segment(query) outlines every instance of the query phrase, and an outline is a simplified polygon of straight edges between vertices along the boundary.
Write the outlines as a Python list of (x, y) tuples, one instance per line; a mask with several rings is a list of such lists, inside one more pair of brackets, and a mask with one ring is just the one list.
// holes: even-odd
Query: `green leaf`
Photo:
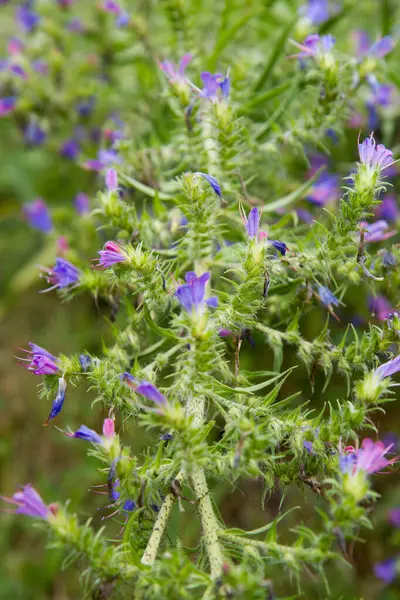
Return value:
[(215, 70), (218, 57), (235, 36), (251, 18), (257, 15), (261, 11), (258, 8), (257, 10), (243, 14), (228, 30), (221, 29), (220, 34), (216, 42), (213, 53), (212, 53), (207, 62), (208, 69), (211, 71)]
[(174, 340), (179, 342), (179, 339), (177, 335), (168, 329), (163, 328), (155, 323), (150, 314), (148, 307), (144, 304), (143, 306), (144, 316), (146, 322), (149, 327), (153, 332), (157, 334)]
[(274, 49), (254, 89), (255, 92), (258, 92), (263, 87), (265, 83), (268, 79), (281, 55), (288, 37), (291, 31), (298, 19), (297, 14), (284, 28), (281, 34), (277, 40), (274, 45)]

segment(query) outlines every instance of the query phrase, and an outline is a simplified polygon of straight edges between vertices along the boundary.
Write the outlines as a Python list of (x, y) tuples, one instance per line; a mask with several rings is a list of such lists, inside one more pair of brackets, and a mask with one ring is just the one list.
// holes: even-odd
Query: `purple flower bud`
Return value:
[(118, 27), (125, 27), (129, 25), (131, 19), (129, 13), (125, 12), (123, 12), (119, 15), (118, 15), (115, 21), (115, 23), (117, 26)]
[(318, 294), (322, 303), (329, 308), (331, 306), (339, 306), (339, 301), (336, 297), (327, 287), (323, 286), (318, 286)]
[(89, 97), (79, 100), (75, 106), (75, 109), (80, 116), (85, 117), (89, 117), (93, 111), (94, 106), (96, 100), (94, 96), (89, 96)]
[(389, 513), (389, 520), (392, 525), (397, 528), (400, 528), (400, 508), (398, 508), (391, 510)]
[(103, 424), (103, 434), (107, 439), (111, 439), (115, 437), (115, 425), (114, 420), (110, 418), (105, 418)]
[(15, 514), (21, 514), (40, 519), (48, 520), (51, 514), (55, 514), (56, 510), (55, 505), (46, 505), (36, 490), (29, 484), (22, 487), (22, 491), (15, 493), (11, 498), (1, 497), (5, 501), (16, 506)]
[(219, 184), (216, 178), (207, 174), (200, 172), (195, 172), (194, 175), (199, 175), (208, 181), (208, 182), (211, 186), (214, 192), (221, 198), (222, 198), (221, 189)]
[(392, 38), (388, 35), (378, 40), (368, 49), (367, 53), (372, 56), (374, 56), (378, 58), (382, 58), (392, 51), (394, 44)]
[(81, 354), (78, 357), (79, 362), (82, 369), (85, 373), (89, 369), (92, 363), (92, 360), (90, 356), (89, 355)]
[(376, 369), (375, 374), (381, 379), (392, 376), (394, 374), (400, 371), (400, 353), (398, 356), (381, 365)]
[(65, 432), (68, 437), (72, 437), (85, 440), (95, 444), (101, 445), (103, 444), (103, 440), (99, 434), (93, 430), (82, 424), (77, 431), (73, 433)]
[(84, 27), (80, 19), (76, 17), (72, 19), (71, 19), (67, 25), (67, 30), (74, 33), (80, 33), (84, 31)]
[(82, 216), (89, 213), (90, 211), (90, 202), (89, 198), (86, 194), (82, 193), (78, 193), (75, 198), (75, 208), (78, 215)]
[(246, 229), (249, 239), (252, 239), (258, 236), (259, 230), (260, 219), (260, 215), (257, 207), (254, 207), (250, 212), (248, 216), (247, 220), (245, 224)]
[(125, 512), (131, 512), (137, 508), (137, 506), (135, 502), (133, 500), (129, 499), (124, 502), (122, 509)]
[(225, 337), (229, 337), (233, 335), (233, 331), (228, 329), (220, 329), (218, 333), (219, 336), (223, 338)]
[(103, 3), (103, 11), (117, 15), (119, 15), (120, 14), (122, 9), (121, 8), (118, 3), (114, 0), (105, 0)]
[(97, 267), (105, 269), (109, 268), (115, 264), (126, 261), (128, 258), (127, 256), (117, 243), (113, 241), (107, 241), (102, 250), (98, 252), (101, 258), (97, 259), (98, 263)]
[(321, 37), (317, 34), (311, 34), (304, 40), (303, 44), (294, 44), (301, 50), (293, 57), (300, 58), (315, 58), (323, 56), (330, 53), (334, 46), (336, 41), (334, 37), (330, 34)]
[(25, 205), (24, 206), (23, 210), (25, 217), (30, 225), (34, 228), (39, 230), (45, 233), (51, 232), (53, 228), (51, 217), (47, 206), (45, 202), (40, 198), (38, 198), (33, 201)]
[(112, 192), (117, 190), (118, 186), (118, 177), (117, 172), (113, 169), (108, 169), (106, 172), (105, 177), (105, 181), (107, 189)]
[(26, 71), (19, 65), (17, 64), (13, 64), (9, 66), (9, 71), (18, 77), (20, 77), (22, 79), (27, 80), (28, 78)]
[(374, 567), (374, 572), (375, 576), (383, 581), (387, 584), (391, 583), (396, 579), (397, 575), (397, 558), (390, 558), (386, 560), (375, 564)]
[(10, 97), (6, 97), (0, 98), (0, 117), (8, 115), (11, 112), (15, 109), (17, 101), (17, 98), (13, 96), (8, 96)]
[(51, 287), (44, 291), (50, 291), (57, 288), (62, 289), (78, 283), (80, 276), (80, 272), (74, 265), (64, 258), (57, 257), (54, 267), (50, 268), (41, 267), (46, 273), (47, 282), (51, 284)]
[(275, 240), (269, 240), (269, 243), (276, 249), (281, 253), (284, 257), (288, 249), (285, 243)]
[(12, 37), (9, 41), (7, 46), (8, 54), (12, 56), (17, 55), (22, 53), (25, 47), (23, 42), (18, 38), (16, 37)]
[(24, 359), (18, 359), (22, 361), (30, 363), (27, 368), (36, 375), (52, 375), (58, 373), (57, 358), (41, 347), (33, 343), (29, 343), (31, 350), (23, 350), (31, 357)]
[(46, 425), (60, 413), (62, 409), (65, 399), (67, 386), (64, 378), (60, 376), (59, 380), (58, 391), (56, 397), (53, 402), (51, 410), (47, 420), (45, 424)]
[(359, 154), (361, 163), (371, 168), (376, 167), (380, 170), (383, 170), (393, 163), (393, 154), (390, 150), (386, 149), (384, 145), (380, 144), (376, 145), (375, 140), (372, 135), (370, 137), (365, 139), (362, 143), (358, 143)]

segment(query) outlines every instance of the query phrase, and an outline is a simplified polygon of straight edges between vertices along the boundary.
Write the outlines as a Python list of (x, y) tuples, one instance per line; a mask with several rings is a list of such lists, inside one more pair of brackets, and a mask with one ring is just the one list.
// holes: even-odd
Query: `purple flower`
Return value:
[(125, 27), (129, 25), (131, 19), (129, 13), (125, 12), (122, 12), (122, 13), (118, 15), (115, 21), (115, 23), (117, 26), (118, 27)]
[(398, 232), (394, 231), (387, 231), (389, 224), (383, 220), (379, 220), (374, 223), (370, 224), (366, 222), (360, 222), (360, 229), (364, 229), (364, 242), (379, 242), (388, 239), (393, 236)]
[(303, 444), (304, 447), (309, 454), (313, 454), (313, 446), (312, 442), (308, 441), (304, 441)]
[(61, 156), (70, 160), (75, 160), (78, 156), (80, 152), (80, 145), (78, 141), (72, 138), (65, 141), (61, 147), (60, 152)]
[(281, 255), (285, 256), (286, 252), (287, 252), (288, 248), (285, 243), (277, 240), (268, 240), (268, 243), (274, 247), (275, 249), (279, 251)]
[(135, 392), (142, 395), (157, 405), (161, 408), (166, 408), (168, 403), (164, 395), (151, 383), (146, 381), (141, 381), (135, 389)]
[(105, 0), (103, 4), (103, 10), (106, 12), (112, 13), (113, 14), (118, 15), (120, 14), (122, 9), (121, 8), (118, 3), (113, 0)]
[(397, 528), (400, 528), (400, 508), (398, 508), (391, 510), (389, 513), (389, 520), (392, 525)]
[(370, 74), (366, 77), (372, 89), (373, 93), (372, 102), (371, 100), (372, 105), (387, 106), (390, 104), (393, 91), (393, 87), (389, 85), (385, 84), (380, 84), (377, 80), (375, 76)]
[(75, 109), (79, 115), (83, 117), (87, 117), (90, 116), (93, 110), (95, 103), (96, 100), (94, 96), (89, 96), (78, 101), (76, 105), (75, 104)]
[(397, 558), (390, 558), (386, 560), (375, 564), (374, 567), (374, 572), (375, 576), (383, 581), (387, 584), (391, 583), (396, 579), (397, 575)]
[(55, 506), (53, 505), (47, 506), (33, 486), (27, 484), (20, 489), (22, 490), (14, 494), (11, 498), (1, 497), (5, 501), (16, 506), (15, 514), (21, 514), (36, 518), (47, 520), (51, 514), (55, 514)]
[(400, 217), (400, 212), (395, 194), (387, 194), (384, 198), (382, 202), (378, 207), (376, 212), (378, 216), (386, 221), (395, 221)]
[(314, 219), (311, 213), (307, 210), (302, 208), (298, 208), (297, 210), (296, 208), (297, 217), (298, 215), (299, 219), (306, 223), (310, 224), (314, 222)]
[(90, 211), (90, 202), (89, 198), (86, 194), (82, 193), (78, 193), (75, 198), (75, 208), (78, 215), (82, 216), (89, 213)]
[(310, 191), (307, 196), (307, 199), (311, 202), (320, 206), (323, 206), (331, 202), (338, 200), (340, 193), (338, 186), (338, 175), (323, 172), (313, 184)]
[(98, 433), (84, 425), (81, 425), (77, 431), (73, 433), (74, 432), (65, 432), (66, 436), (88, 441), (95, 444), (102, 445), (103, 443), (103, 439)]
[(105, 418), (103, 424), (103, 434), (107, 439), (111, 439), (115, 437), (115, 425), (114, 420), (110, 418)]
[(199, 175), (208, 181), (216, 195), (217, 195), (221, 198), (222, 198), (221, 189), (219, 184), (216, 178), (210, 175), (200, 172), (196, 172), (193, 174), (198, 175)]
[(118, 186), (118, 177), (117, 173), (114, 169), (110, 168), (112, 169), (107, 169), (105, 176), (105, 181), (107, 189), (112, 192), (117, 190)]
[(49, 421), (53, 419), (61, 412), (65, 400), (67, 384), (64, 378), (60, 376), (58, 384), (58, 391), (56, 397), (53, 402), (51, 410), (45, 425), (48, 425)]
[(312, 24), (317, 25), (324, 23), (328, 19), (330, 15), (329, 4), (328, 0), (308, 0), (307, 6), (303, 6), (300, 10), (300, 14), (306, 16), (310, 20)]
[(129, 499), (124, 502), (122, 509), (125, 512), (131, 512), (137, 508), (135, 501)]
[(0, 98), (0, 117), (8, 115), (11, 112), (15, 109), (17, 101), (17, 98), (13, 96), (8, 96), (10, 97), (6, 97)]
[(159, 63), (160, 69), (165, 73), (168, 78), (170, 82), (185, 82), (185, 71), (187, 66), (192, 59), (192, 54), (185, 54), (181, 59), (177, 68), (175, 64), (170, 61), (164, 61)]
[(85, 163), (85, 167), (87, 170), (100, 171), (106, 167), (115, 163), (121, 163), (122, 161), (115, 150), (109, 150), (101, 149), (98, 153), (97, 158), (88, 160)]
[(186, 284), (179, 286), (175, 292), (179, 302), (186, 312), (190, 314), (193, 312), (198, 313), (202, 312), (205, 303), (206, 305), (216, 308), (218, 301), (216, 297), (209, 298), (205, 300), (205, 288), (206, 284), (210, 278), (210, 274), (207, 272), (198, 277), (194, 272), (188, 272), (185, 276)]
[(26, 32), (30, 32), (37, 26), (40, 21), (40, 17), (33, 11), (31, 10), (30, 6), (27, 4), (17, 8), (16, 15), (16, 19), (19, 26)]
[(41, 198), (37, 198), (30, 203), (24, 205), (23, 211), (26, 218), (28, 222), (32, 227), (41, 231), (47, 233), (51, 232), (53, 228), (51, 217), (47, 205)]
[(381, 365), (375, 370), (375, 374), (381, 379), (392, 376), (394, 374), (400, 371), (400, 353), (398, 356)]
[(98, 263), (97, 267), (105, 269), (109, 268), (115, 264), (126, 261), (128, 257), (117, 243), (113, 241), (109, 241), (104, 244), (103, 250), (99, 251), (100, 258), (96, 259)]
[[(355, 475), (361, 471), (370, 474), (376, 473), (381, 471), (386, 467), (397, 461), (398, 457), (388, 460), (384, 455), (390, 450), (391, 445), (386, 447), (381, 441), (375, 442), (367, 437), (362, 442), (361, 448), (355, 450), (351, 447), (345, 449), (345, 454), (341, 456), (340, 466), (341, 470), (344, 474)], [(351, 456), (351, 458), (345, 458)]]
[(257, 207), (255, 207), (250, 211), (245, 224), (246, 229), (249, 239), (254, 239), (252, 238), (258, 237), (259, 232), (260, 216), (259, 212)]
[(311, 34), (304, 40), (303, 44), (294, 43), (301, 51), (293, 57), (300, 58), (308, 58), (306, 57), (317, 58), (323, 56), (330, 53), (334, 46), (336, 41), (334, 37), (330, 34), (321, 37), (317, 34)]
[(393, 154), (390, 150), (386, 149), (384, 145), (380, 144), (376, 145), (375, 140), (371, 133), (370, 137), (365, 139), (362, 143), (358, 143), (360, 162), (370, 168), (378, 168), (379, 170), (383, 170), (393, 163)]
[(203, 88), (201, 92), (201, 96), (212, 101), (219, 101), (221, 97), (225, 99), (229, 97), (230, 89), (230, 80), (229, 75), (225, 76), (219, 73), (217, 74), (212, 74), (209, 72), (202, 72), (201, 77), (203, 84)]
[(22, 79), (27, 80), (28, 78), (26, 71), (19, 65), (17, 64), (11, 64), (9, 67), (9, 71), (18, 77), (20, 77)]
[(46, 139), (46, 132), (38, 125), (36, 123), (30, 122), (26, 127), (24, 131), (24, 137), (27, 143), (31, 145), (37, 146), (42, 144)]
[(50, 291), (58, 288), (61, 289), (68, 287), (77, 283), (80, 277), (80, 272), (74, 265), (64, 258), (57, 257), (54, 267), (50, 268), (41, 267), (46, 273), (47, 282), (52, 286), (44, 291)]
[(382, 321), (389, 317), (395, 310), (388, 300), (382, 295), (378, 295), (369, 299), (369, 308), (372, 313), (376, 314), (377, 318)]
[(84, 27), (80, 19), (76, 17), (76, 18), (71, 19), (67, 25), (68, 32), (69, 31), (75, 33), (81, 33), (84, 29)]
[(18, 38), (16, 37), (12, 37), (9, 41), (7, 47), (7, 48), (9, 55), (13, 56), (22, 53), (25, 47), (23, 42)]
[(367, 54), (378, 58), (382, 58), (393, 50), (394, 44), (392, 38), (388, 35), (378, 40), (367, 50)]
[(25, 366), (36, 375), (52, 375), (58, 373), (57, 358), (38, 345), (29, 342), (30, 350), (23, 350), (31, 357), (27, 358), (21, 358), (20, 361), (31, 363)]
[(339, 306), (339, 301), (335, 295), (326, 287), (321, 285), (322, 286), (318, 286), (318, 294), (320, 299), (323, 304), (329, 308), (333, 305), (334, 306)]

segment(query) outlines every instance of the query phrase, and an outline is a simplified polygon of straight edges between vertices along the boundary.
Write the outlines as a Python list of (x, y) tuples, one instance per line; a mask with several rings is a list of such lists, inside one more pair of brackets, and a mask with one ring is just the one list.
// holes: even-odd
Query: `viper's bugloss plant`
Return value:
[[(380, 495), (374, 490), (374, 474), (396, 468), (397, 457), (378, 438), (377, 417), (397, 390), (393, 379), (400, 370), (398, 203), (388, 188), (396, 185), (398, 146), (397, 103), (400, 85), (396, 69), (396, 21), (384, 21), (385, 31), (351, 32), (354, 23), (347, 10), (363, 15), (363, 6), (317, 0), (307, 2), (197, 1), (156, 3), (43, 1), (22, 2), (12, 16), (6, 1), (1, 9), (14, 28), (0, 70), (0, 116), (13, 124), (27, 153), (37, 145), (71, 172), (86, 171), (86, 189), (76, 189), (69, 205), (53, 210), (50, 198), (33, 198), (23, 206), (23, 217), (53, 251), (51, 261), (38, 267), (38, 275), (47, 280), (45, 291), (68, 301), (86, 293), (109, 318), (114, 340), (98, 357), (79, 347), (73, 355), (54, 355), (34, 343), (19, 360), (40, 379), (41, 396), (53, 402), (46, 423), (55, 423), (67, 437), (86, 441), (98, 464), (114, 519), (123, 520), (122, 536), (115, 541), (72, 512), (65, 497), (49, 505), (30, 484), (5, 499), (19, 513), (38, 519), (49, 529), (52, 546), (86, 562), (84, 593), (100, 598), (105, 588), (112, 597), (147, 599), (206, 598), (270, 599), (301, 588), (304, 573), (316, 573), (330, 588), (324, 571), (332, 561), (350, 560), (349, 548), (358, 540)], [(308, 486), (322, 500), (317, 528), (298, 524), (284, 542), (278, 533), (287, 518), (285, 512), (251, 532), (225, 526), (215, 490), (256, 479), (262, 482), (261, 502), (274, 490)], [(84, 425), (65, 423), (62, 408), (78, 385), (95, 392), (94, 410), (107, 410), (102, 434)], [(166, 533), (175, 504), (182, 511), (190, 504), (202, 528), (195, 549), (171, 544)], [(334, 372), (346, 378), (348, 392), (321, 406), (314, 395), (316, 373), (324, 377), (323, 395)], [(121, 434), (130, 420), (158, 440), (135, 456)], [(376, 566), (376, 575), (387, 582), (396, 579), (396, 560)], [(310, 338), (304, 333), (306, 321), (320, 323), (321, 313), (325, 321)], [(300, 388), (296, 373), (305, 368), (311, 384)], [(380, 14), (379, 2), (369, 1), (370, 10)], [(358, 306), (351, 302), (356, 287)]]

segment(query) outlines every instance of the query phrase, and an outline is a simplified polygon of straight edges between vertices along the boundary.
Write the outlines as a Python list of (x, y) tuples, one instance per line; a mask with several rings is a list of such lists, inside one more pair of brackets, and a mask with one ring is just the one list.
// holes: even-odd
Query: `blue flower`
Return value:
[(46, 132), (40, 126), (35, 123), (30, 122), (26, 127), (24, 131), (24, 135), (25, 139), (29, 144), (34, 145), (41, 145), (46, 139)]
[(187, 313), (191, 314), (192, 312), (199, 313), (203, 310), (205, 304), (215, 309), (218, 304), (218, 300), (216, 297), (212, 297), (205, 300), (205, 288), (206, 284), (210, 278), (210, 274), (207, 272), (198, 277), (195, 272), (187, 272), (185, 278), (186, 284), (182, 285), (177, 288), (176, 295), (181, 305)]
[(151, 383), (146, 381), (141, 381), (134, 391), (142, 395), (151, 401), (155, 404), (162, 408), (166, 408), (167, 404), (167, 400), (163, 394)]
[(65, 400), (67, 384), (64, 378), (60, 376), (59, 381), (58, 392), (53, 402), (52, 406), (51, 411), (45, 424), (46, 426), (50, 420), (54, 419), (61, 411)]
[(83, 440), (88, 441), (95, 444), (102, 445), (103, 443), (103, 439), (98, 433), (84, 425), (81, 425), (76, 432), (72, 433), (66, 432), (67, 437), (72, 437)]
[(246, 230), (248, 235), (249, 239), (252, 239), (258, 236), (259, 230), (260, 219), (260, 215), (257, 207), (254, 207), (250, 212), (245, 223)]
[(208, 181), (208, 182), (211, 186), (214, 192), (221, 198), (222, 198), (221, 189), (219, 184), (216, 178), (210, 175), (200, 172), (195, 172), (194, 175), (199, 175)]
[(30, 32), (37, 26), (40, 21), (40, 17), (32, 10), (29, 5), (31, 3), (26, 3), (26, 4), (17, 8), (16, 14), (16, 18), (17, 22), (22, 29), (26, 32)]
[(81, 216), (89, 213), (90, 211), (90, 203), (89, 198), (86, 194), (82, 193), (78, 193), (75, 198), (75, 208), (77, 213)]
[(57, 288), (62, 289), (75, 284), (79, 281), (80, 276), (80, 272), (74, 265), (64, 258), (57, 257), (54, 267), (50, 268), (42, 267), (42, 270), (46, 271), (46, 278), (48, 283), (51, 283), (51, 287), (44, 291), (49, 291)]
[(336, 297), (327, 287), (323, 286), (318, 286), (318, 294), (322, 303), (326, 306), (329, 307), (333, 305), (334, 306), (339, 306), (339, 301)]
[(313, 25), (319, 25), (325, 22), (329, 18), (330, 14), (329, 8), (329, 4), (328, 0), (308, 0), (307, 6), (303, 6), (300, 10), (300, 14), (304, 15), (310, 20)]
[(391, 583), (396, 579), (397, 575), (397, 558), (388, 558), (390, 559), (374, 564), (374, 572), (375, 576), (382, 580), (387, 584)]
[(61, 147), (60, 152), (61, 156), (71, 160), (75, 160), (78, 156), (80, 152), (80, 145), (78, 141), (72, 138), (65, 141)]
[(0, 98), (0, 117), (4, 116), (8, 114), (14, 110), (17, 102), (17, 98), (14, 96), (10, 96), (6, 97)]
[(129, 499), (124, 502), (122, 509), (125, 512), (131, 512), (137, 508), (137, 506), (135, 502), (133, 500)]
[(203, 84), (203, 88), (201, 92), (201, 96), (212, 101), (218, 101), (221, 97), (225, 99), (229, 97), (230, 89), (230, 80), (229, 75), (225, 76), (219, 73), (217, 74), (212, 74), (206, 71), (201, 73), (201, 77)]
[(281, 253), (284, 257), (288, 249), (285, 243), (277, 240), (268, 240), (271, 245)]

